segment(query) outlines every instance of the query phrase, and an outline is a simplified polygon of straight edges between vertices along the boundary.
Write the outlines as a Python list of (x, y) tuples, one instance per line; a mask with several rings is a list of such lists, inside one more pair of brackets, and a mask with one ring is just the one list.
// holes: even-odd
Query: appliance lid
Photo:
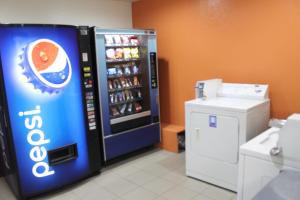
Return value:
[(252, 139), (246, 143), (242, 145), (241, 144), (240, 151), (242, 154), (255, 156), (262, 157), (270, 157), (270, 152), (272, 148), (276, 146), (278, 141), (279, 135), (278, 133), (280, 129), (275, 127), (272, 127), (261, 134)]
[(220, 89), (218, 90), (217, 95), (218, 96), (223, 97), (227, 97), (245, 99), (252, 99), (261, 100), (268, 99), (268, 85), (256, 84), (245, 84), (227, 83), (223, 83)]
[(279, 137), (280, 133), (280, 129), (276, 127), (272, 127), (256, 137), (244, 144), (240, 146), (240, 154), (243, 155), (252, 157), (271, 162), (278, 167), (285, 166), (300, 168), (300, 164), (299, 160), (292, 159), (288, 157), (282, 155), (282, 153), (279, 154), (274, 156), (270, 154), (272, 148), (276, 147)]
[(232, 83), (223, 83), (222, 79), (211, 79), (209, 80), (197, 81), (195, 88), (195, 90), (196, 98), (205, 99), (207, 99), (219, 97), (228, 97), (232, 98), (249, 99), (263, 100), (269, 98), (269, 86), (266, 84), (254, 84)]

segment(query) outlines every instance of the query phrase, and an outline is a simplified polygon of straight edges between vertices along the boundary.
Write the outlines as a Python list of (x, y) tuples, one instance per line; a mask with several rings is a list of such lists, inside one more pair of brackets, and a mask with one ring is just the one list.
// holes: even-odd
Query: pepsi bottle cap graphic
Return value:
[(28, 78), (28, 82), (32, 83), (35, 89), (39, 89), (42, 92), (57, 93), (65, 87), (69, 82), (71, 78), (72, 72), (71, 64), (68, 56), (65, 51), (60, 45), (53, 41), (48, 39), (39, 39), (32, 42), (27, 46), (25, 47), (24, 52), (23, 60), (21, 64), (24, 70), (23, 74)]

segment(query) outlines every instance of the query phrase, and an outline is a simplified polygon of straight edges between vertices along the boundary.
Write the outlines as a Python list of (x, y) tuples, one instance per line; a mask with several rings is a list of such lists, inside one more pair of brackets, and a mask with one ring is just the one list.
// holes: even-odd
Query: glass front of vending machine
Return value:
[(105, 30), (94, 28), (95, 38), (95, 47), (98, 79), (99, 95), (100, 104), (99, 108), (101, 115), (104, 149), (104, 156), (107, 160), (156, 143), (160, 141), (159, 120), (159, 112), (157, 70), (156, 45), (156, 35), (154, 31), (142, 30)]

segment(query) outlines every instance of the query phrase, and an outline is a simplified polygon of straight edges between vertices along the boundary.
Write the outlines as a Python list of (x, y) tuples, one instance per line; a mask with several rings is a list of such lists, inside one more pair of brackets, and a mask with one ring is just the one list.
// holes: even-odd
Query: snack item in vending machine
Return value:
[(128, 89), (130, 86), (129, 81), (128, 83), (128, 79), (125, 79), (125, 84)]
[(142, 110), (142, 106), (137, 102), (135, 104), (135, 110), (136, 112), (140, 112)]
[(132, 111), (132, 106), (133, 106), (131, 102), (128, 106), (127, 110), (130, 114)]
[(105, 39), (106, 45), (113, 45), (114, 43), (113, 36), (111, 35), (105, 35)]
[(131, 80), (130, 79), (129, 77), (127, 80), (126, 78), (126, 80), (128, 87), (132, 87), (133, 85)]
[(137, 36), (131, 36), (130, 39), (130, 43), (133, 45), (139, 45), (139, 41)]
[(142, 98), (142, 94), (140, 90), (138, 92), (138, 97), (141, 98)]
[(133, 91), (129, 91), (130, 99), (134, 100), (132, 99), (134, 99), (132, 92)]
[(132, 68), (132, 70), (134, 74), (138, 74), (139, 73), (139, 69), (135, 64)]
[(115, 51), (115, 59), (123, 59), (123, 49), (121, 48), (117, 48)]
[(123, 48), (123, 52), (124, 58), (125, 60), (130, 59), (131, 59), (131, 52), (130, 48)]
[(130, 49), (131, 53), (131, 58), (138, 59), (139, 57), (139, 52), (138, 48), (132, 48)]
[(125, 88), (126, 86), (126, 82), (124, 77), (121, 77), (120, 80), (122, 87)]
[(125, 100), (124, 98), (123, 100), (123, 97), (122, 92), (118, 92), (120, 93), (117, 93), (118, 101), (121, 102)]
[(130, 100), (131, 98), (130, 99), (130, 94), (128, 90), (126, 90), (125, 93), (126, 101)]
[(116, 116), (120, 114), (116, 107), (111, 107), (111, 110), (112, 116)]
[(135, 89), (137, 90), (134, 90), (134, 97), (138, 99), (141, 98), (141, 93), (139, 89)]
[(134, 98), (131, 91), (127, 90), (125, 91), (126, 101), (128, 101), (132, 99), (134, 99)]
[(106, 56), (108, 60), (115, 60), (115, 50), (112, 48), (108, 49), (106, 51)]
[(126, 101), (125, 94), (125, 92), (123, 90), (122, 93), (121, 93), (123, 101)]
[(109, 90), (112, 90), (113, 89), (113, 85), (111, 80), (108, 80), (108, 84)]
[(114, 94), (110, 94), (110, 101), (111, 103), (115, 103), (115, 99)]
[(121, 35), (121, 39), (123, 44), (125, 45), (129, 45), (130, 42), (129, 37), (128, 35)]
[(116, 73), (118, 76), (122, 76), (123, 74), (122, 68), (120, 66), (116, 66)]
[(124, 74), (129, 75), (131, 74), (130, 67), (129, 65), (124, 65)]
[(113, 76), (117, 74), (116, 68), (114, 66), (113, 68), (109, 68), (107, 69), (107, 73), (109, 76)]
[(115, 93), (114, 96), (116, 104), (118, 101), (119, 103), (119, 98), (118, 93)]
[(113, 36), (115, 44), (117, 45), (121, 45), (122, 44), (121, 40), (120, 35), (115, 35)]
[(121, 89), (122, 87), (118, 79), (116, 79), (112, 82), (114, 83), (114, 88), (117, 89)]
[(133, 82), (134, 86), (136, 86), (140, 85), (140, 84), (137, 76), (134, 76), (133, 80), (134, 84)]
[(123, 114), (125, 113), (126, 108), (126, 104), (123, 104), (123, 105), (119, 107), (120, 113)]

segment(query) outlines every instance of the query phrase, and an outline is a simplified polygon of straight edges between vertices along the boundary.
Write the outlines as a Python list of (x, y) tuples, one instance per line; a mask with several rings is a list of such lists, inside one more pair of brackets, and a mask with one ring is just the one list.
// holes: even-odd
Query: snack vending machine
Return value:
[(97, 67), (96, 71), (98, 79), (99, 110), (101, 114), (102, 133), (104, 154), (104, 160), (107, 161), (117, 157), (128, 153), (160, 142), (159, 94), (158, 87), (157, 57), (156, 42), (156, 33), (152, 30), (106, 30), (97, 28), (93, 28), (95, 48), (95, 55)]
[(98, 173), (101, 167), (100, 142), (98, 124), (95, 120), (94, 83), (92, 75), (91, 55), (89, 43), (90, 39), (88, 27), (84, 27), (45, 25), (0, 25), (0, 32), (0, 88), (0, 150), (3, 161), (4, 175), (14, 194), (20, 199), (26, 199), (62, 187)]

